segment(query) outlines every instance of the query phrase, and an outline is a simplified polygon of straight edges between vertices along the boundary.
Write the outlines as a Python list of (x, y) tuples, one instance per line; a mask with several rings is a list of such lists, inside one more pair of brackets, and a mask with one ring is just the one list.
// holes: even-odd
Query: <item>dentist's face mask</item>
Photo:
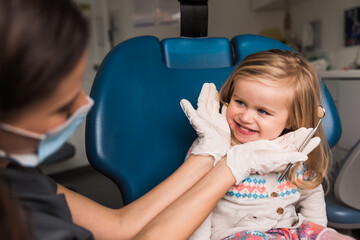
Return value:
[(57, 151), (76, 131), (90, 110), (94, 103), (94, 101), (89, 97), (87, 97), (88, 103), (82, 106), (69, 118), (61, 125), (51, 130), (45, 134), (40, 134), (29, 131), (15, 127), (5, 123), (0, 123), (0, 128), (13, 133), (23, 136), (39, 140), (38, 148), (36, 157), (32, 156), (33, 157), (26, 156), (22, 158), (21, 155), (11, 155), (15, 160), (19, 161), (22, 165), (27, 166), (36, 166), (43, 162), (49, 156)]

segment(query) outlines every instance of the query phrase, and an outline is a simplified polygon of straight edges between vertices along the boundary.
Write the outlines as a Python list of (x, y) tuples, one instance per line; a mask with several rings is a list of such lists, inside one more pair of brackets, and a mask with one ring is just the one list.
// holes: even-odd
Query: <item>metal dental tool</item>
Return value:
[[(316, 132), (321, 122), (325, 115), (325, 109), (321, 106), (319, 106), (318, 109), (318, 116), (320, 119), (318, 123), (314, 129), (311, 132), (308, 136), (304, 141), (300, 147), (298, 151), (298, 152), (302, 152), (305, 148)], [(283, 173), (279, 176), (278, 180), (281, 181), (283, 180), (285, 176), (292, 166), (294, 164), (289, 163)]]

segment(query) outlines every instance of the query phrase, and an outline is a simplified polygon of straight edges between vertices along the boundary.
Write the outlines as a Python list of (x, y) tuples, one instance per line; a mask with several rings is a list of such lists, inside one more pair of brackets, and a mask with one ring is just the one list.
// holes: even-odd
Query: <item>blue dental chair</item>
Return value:
[[(254, 52), (276, 48), (286, 50), (292, 50), (287, 46), (273, 39), (255, 35), (240, 35), (235, 37), (230, 41), (225, 38), (171, 38), (160, 41), (155, 37), (149, 36), (136, 37), (123, 42), (112, 49), (104, 59), (96, 76), (90, 95), (95, 100), (95, 104), (87, 118), (86, 127), (86, 149), (89, 161), (93, 167), (114, 181), (119, 188), (123, 198), (124, 204), (128, 204), (140, 197), (157, 185), (177, 169), (182, 163), (188, 149), (197, 136), (179, 105), (180, 100), (184, 98), (189, 100), (195, 107), (203, 82), (213, 82), (219, 90), (239, 62), (248, 55)], [(326, 115), (323, 121), (323, 127), (331, 147), (335, 145), (341, 136), (341, 123), (334, 103), (325, 85), (322, 84), (323, 105), (326, 110)], [(337, 208), (335, 215), (329, 214), (329, 222), (343, 221), (353, 209), (345, 206), (335, 200), (328, 205), (328, 213)], [(360, 224), (360, 212), (356, 211), (352, 221)]]

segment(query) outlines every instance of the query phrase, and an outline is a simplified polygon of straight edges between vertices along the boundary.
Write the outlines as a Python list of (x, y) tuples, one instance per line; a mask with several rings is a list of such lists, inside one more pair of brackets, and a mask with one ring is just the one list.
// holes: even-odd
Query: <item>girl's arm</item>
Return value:
[(305, 189), (301, 190), (301, 194), (300, 199), (295, 207), (300, 210), (300, 212), (306, 219), (306, 220), (326, 227), (327, 223), (326, 211), (326, 207), (323, 188), (321, 184), (319, 186), (313, 189)]
[[(110, 209), (103, 206), (60, 185), (58, 187), (58, 193), (64, 193), (66, 198), (75, 223), (89, 230), (94, 234), (95, 238), (104, 239), (131, 239), (136, 235), (156, 216), (187, 191), (205, 175), (213, 166), (213, 157), (196, 156), (192, 155), (182, 166), (168, 178), (152, 190), (134, 202), (118, 210)], [(209, 189), (208, 187), (201, 190), (205, 195), (208, 194), (218, 195), (220, 200), (222, 195), (226, 192), (228, 188), (221, 189), (219, 188)], [(203, 206), (203, 212), (206, 213), (205, 218), (210, 212), (216, 201), (208, 207)], [(179, 212), (173, 214), (178, 217), (188, 210), (177, 209)], [(199, 224), (193, 227), (194, 231), (203, 219), (200, 215), (198, 219)], [(225, 181), (219, 177), (214, 179), (220, 183)], [(169, 223), (174, 220), (174, 216), (168, 219)], [(151, 232), (149, 227), (146, 233)], [(232, 178), (230, 171), (228, 177)], [(228, 184), (229, 188), (233, 184)], [(188, 197), (188, 201), (193, 202)], [(204, 180), (200, 181), (204, 184)]]

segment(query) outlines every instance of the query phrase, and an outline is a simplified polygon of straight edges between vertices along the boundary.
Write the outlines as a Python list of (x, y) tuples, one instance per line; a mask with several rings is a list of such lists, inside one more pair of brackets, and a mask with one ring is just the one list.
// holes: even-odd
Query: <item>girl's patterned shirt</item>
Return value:
[[(241, 184), (232, 186), (225, 195), (219, 202), (208, 218), (199, 228), (195, 233), (196, 237), (202, 235), (206, 232), (211, 231), (205, 235), (211, 235), (211, 239), (221, 239), (235, 233), (248, 230), (261, 231), (266, 231), (276, 228), (296, 228), (306, 221), (310, 221), (319, 225), (326, 226), (327, 222), (324, 195), (323, 189), (321, 185), (313, 189), (301, 189), (292, 184), (284, 178), (281, 182), (278, 179), (282, 172), (273, 172), (263, 175), (253, 174), (244, 179)], [(298, 168), (297, 177), (305, 181), (310, 178), (310, 170), (303, 164)], [(187, 157), (192, 153), (190, 148)]]
[[(247, 177), (241, 184), (232, 186), (220, 201), (212, 212), (211, 221), (211, 239), (221, 239), (234, 233), (247, 230), (266, 231), (276, 228), (296, 228), (306, 221), (310, 221), (326, 227), (327, 222), (324, 195), (324, 193), (321, 185), (313, 189), (307, 190), (300, 189), (285, 179), (279, 181), (278, 179), (282, 172), (274, 172), (262, 175), (254, 174)], [(310, 172), (303, 164), (298, 170), (297, 175), (299, 179), (305, 180), (309, 178)]]

